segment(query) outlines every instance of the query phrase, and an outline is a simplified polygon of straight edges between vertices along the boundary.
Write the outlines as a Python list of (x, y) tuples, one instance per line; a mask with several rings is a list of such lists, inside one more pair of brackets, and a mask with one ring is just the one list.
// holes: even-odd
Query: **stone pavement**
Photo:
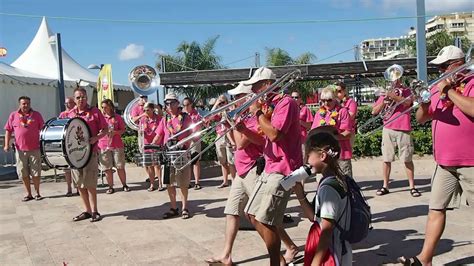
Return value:
[[(24, 194), (22, 184), (17, 180), (0, 182), (0, 265), (51, 265), (68, 264), (72, 265), (87, 264), (92, 265), (129, 264), (182, 265), (205, 265), (203, 259), (221, 252), (225, 222), (223, 212), (229, 188), (217, 189), (220, 179), (215, 168), (207, 168), (202, 190), (190, 192), (190, 207), (193, 217), (188, 220), (177, 219), (162, 220), (161, 216), (168, 208), (168, 197), (166, 192), (147, 192), (143, 170), (130, 165), (127, 169), (129, 183), (133, 191), (129, 193), (119, 191), (111, 195), (104, 194), (106, 188), (101, 188), (98, 196), (99, 210), (105, 219), (96, 223), (91, 223), (87, 220), (75, 223), (71, 219), (82, 211), (79, 197), (63, 198), (66, 187), (64, 181), (56, 182), (50, 177), (44, 178), (41, 189), (44, 200), (40, 201), (20, 202)], [(354, 245), (354, 265), (375, 265), (395, 263), (398, 255), (415, 255), (422, 245), (430, 192), (429, 184), (434, 165), (431, 157), (415, 159), (417, 185), (423, 194), (420, 198), (412, 198), (407, 187), (407, 183), (401, 163), (394, 163), (390, 194), (382, 197), (375, 196), (375, 192), (381, 185), (381, 159), (363, 159), (353, 161), (354, 173), (373, 210), (373, 229), (368, 238), (361, 243)], [(459, 210), (449, 213), (445, 232), (440, 242), (434, 264), (457, 264), (474, 262), (473, 211), (464, 206)], [(268, 265), (264, 243), (255, 231), (239, 231), (234, 247), (233, 259), (238, 265)], [(301, 216), (297, 200), (292, 196), (287, 212), (293, 216), (294, 222), (287, 225), (287, 231), (297, 245), (303, 248), (310, 223)], [(306, 188), (313, 197), (316, 183), (306, 183)]]

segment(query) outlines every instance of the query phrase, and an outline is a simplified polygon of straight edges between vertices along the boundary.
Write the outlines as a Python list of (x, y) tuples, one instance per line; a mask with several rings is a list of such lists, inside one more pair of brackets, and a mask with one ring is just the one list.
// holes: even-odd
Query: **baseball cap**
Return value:
[(455, 46), (451, 45), (450, 45), (441, 49), (436, 58), (428, 63), (431, 63), (429, 64), (439, 65), (451, 60), (459, 59), (464, 58), (465, 55), (461, 49)]
[(230, 95), (247, 94), (252, 93), (252, 89), (251, 91), (252, 86), (250, 85), (244, 85), (242, 81), (240, 82), (239, 82), (238, 86), (233, 89), (229, 90), (228, 89), (228, 94)]
[(252, 85), (262, 80), (276, 80), (276, 76), (271, 69), (265, 67), (261, 67), (257, 69), (249, 80), (243, 81), (243, 84), (246, 85)]
[(167, 94), (166, 94), (165, 98), (165, 102), (167, 101), (174, 100), (178, 101), (178, 99), (175, 93), (169, 93)]

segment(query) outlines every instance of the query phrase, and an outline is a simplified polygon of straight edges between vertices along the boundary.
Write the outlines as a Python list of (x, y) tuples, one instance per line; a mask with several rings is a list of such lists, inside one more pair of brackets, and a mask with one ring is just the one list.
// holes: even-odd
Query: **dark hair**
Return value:
[(114, 113), (115, 111), (115, 107), (113, 102), (111, 101), (113, 100), (108, 99), (104, 99), (101, 103), (101, 104), (105, 104), (111, 108)]
[(344, 90), (346, 90), (346, 86), (344, 82), (342, 81), (337, 81), (334, 83), (335, 86), (339, 86), (340, 87)]
[(189, 97), (185, 97), (183, 100), (183, 102), (186, 100), (190, 102), (191, 106), (194, 107), (194, 103), (192, 99)]
[(158, 104), (157, 102), (156, 107), (159, 107), (162, 111), (163, 109), (163, 104), (162, 106), (159, 102)]
[(21, 100), (27, 100), (31, 102), (31, 99), (27, 96), (20, 96), (18, 100), (19, 103)]
[(327, 163), (329, 168), (335, 172), (335, 176), (338, 181), (347, 192), (347, 187), (344, 176), (339, 166), (338, 161), (341, 151), (341, 149), (338, 141), (333, 133), (332, 129), (330, 129), (334, 127), (321, 127), (311, 130), (308, 134), (307, 139), (305, 143), (306, 154), (308, 155), (314, 151), (324, 151), (328, 153), (325, 162)]
[(73, 94), (74, 94), (78, 91), (83, 92), (86, 96), (87, 94), (87, 92), (84, 88), (80, 87), (76, 87), (78, 88), (74, 89)]

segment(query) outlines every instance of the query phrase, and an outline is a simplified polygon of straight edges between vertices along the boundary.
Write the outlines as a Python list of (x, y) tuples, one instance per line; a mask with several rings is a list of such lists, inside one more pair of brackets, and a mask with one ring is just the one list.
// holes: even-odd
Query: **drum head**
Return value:
[(81, 169), (86, 166), (90, 159), (92, 154), (92, 146), (88, 143), (91, 136), (90, 130), (87, 124), (83, 119), (79, 118), (72, 118), (68, 123), (65, 130), (65, 135), (63, 140), (65, 145), (63, 145), (67, 161), (69, 165), (73, 168)]

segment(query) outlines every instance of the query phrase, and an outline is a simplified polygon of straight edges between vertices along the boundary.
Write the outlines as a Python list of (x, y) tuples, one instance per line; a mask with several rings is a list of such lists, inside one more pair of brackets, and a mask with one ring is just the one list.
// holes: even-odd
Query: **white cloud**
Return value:
[(153, 54), (158, 56), (159, 55), (165, 55), (169, 54), (162, 49), (153, 49), (152, 54), (153, 52)]
[(125, 48), (120, 50), (119, 55), (119, 59), (122, 61), (124, 61), (136, 59), (143, 57), (144, 53), (144, 46), (135, 44), (131, 43), (133, 44), (128, 44)]
[[(473, 11), (473, 4), (472, 0), (449, 0), (451, 1), (443, 0), (425, 0), (425, 10), (427, 14), (439, 14), (460, 11)], [(394, 11), (399, 9), (410, 10), (416, 11), (416, 0), (383, 0), (382, 5), (383, 9), (387, 11), (390, 10)]]

